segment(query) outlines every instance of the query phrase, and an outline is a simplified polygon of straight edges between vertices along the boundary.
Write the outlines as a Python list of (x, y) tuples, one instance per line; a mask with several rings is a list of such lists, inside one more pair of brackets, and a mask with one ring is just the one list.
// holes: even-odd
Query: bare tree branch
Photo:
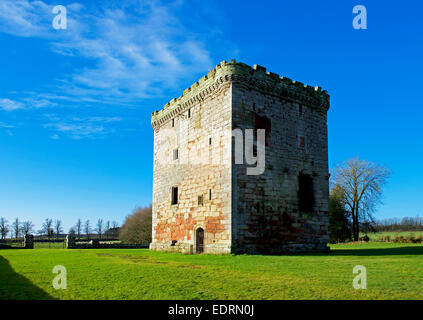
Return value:
[(381, 203), (382, 189), (391, 174), (387, 168), (375, 164), (366, 160), (361, 160), (357, 157), (346, 161), (336, 168), (334, 178), (334, 185), (343, 190), (346, 205), (351, 209), (351, 215), (353, 223), (352, 226), (354, 240), (357, 241), (359, 236), (359, 224), (368, 221), (374, 222), (373, 214), (377, 206)]

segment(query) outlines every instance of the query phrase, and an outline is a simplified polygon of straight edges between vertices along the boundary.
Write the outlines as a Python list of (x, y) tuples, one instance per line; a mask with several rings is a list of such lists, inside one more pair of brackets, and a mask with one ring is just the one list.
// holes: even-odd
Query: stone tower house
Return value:
[[(329, 95), (319, 87), (311, 87), (270, 72), (256, 64), (253, 68), (233, 60), (221, 64), (183, 92), (182, 96), (167, 103), (163, 109), (152, 114), (152, 126), (154, 130), (153, 226), (152, 241), (149, 249), (190, 253), (279, 253), (297, 251), (324, 250), (329, 240), (328, 231), (328, 213), (329, 191), (327, 120), (327, 112), (329, 108)], [(258, 160), (264, 149), (264, 168), (254, 175), (247, 172), (256, 165), (244, 160), (249, 152)], [(257, 137), (259, 131), (264, 132), (264, 142), (261, 147)], [(247, 139), (247, 130), (253, 131), (253, 141)], [(242, 157), (240, 162), (235, 155), (240, 149)]]

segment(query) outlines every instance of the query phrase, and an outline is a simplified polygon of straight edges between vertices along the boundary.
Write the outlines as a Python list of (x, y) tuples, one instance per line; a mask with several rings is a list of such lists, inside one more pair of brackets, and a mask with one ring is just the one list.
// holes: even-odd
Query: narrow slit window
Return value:
[(173, 152), (173, 160), (175, 160), (179, 159), (179, 154), (178, 149), (174, 149)]
[(203, 206), (204, 200), (204, 199), (203, 195), (199, 195), (198, 198), (198, 206)]
[(174, 205), (178, 204), (178, 187), (176, 186), (174, 187), (172, 187), (172, 195), (171, 204)]
[(191, 109), (188, 109), (188, 118), (192, 117), (191, 116)]
[(212, 200), (212, 189), (209, 189), (209, 200)]
[(172, 127), (176, 126), (175, 125), (175, 119), (172, 119)]

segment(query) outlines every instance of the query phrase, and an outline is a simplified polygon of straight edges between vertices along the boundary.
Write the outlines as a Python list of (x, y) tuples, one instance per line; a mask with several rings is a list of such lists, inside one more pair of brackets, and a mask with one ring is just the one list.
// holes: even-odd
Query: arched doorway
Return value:
[(204, 231), (202, 228), (198, 228), (196, 231), (196, 253), (199, 254), (204, 252)]

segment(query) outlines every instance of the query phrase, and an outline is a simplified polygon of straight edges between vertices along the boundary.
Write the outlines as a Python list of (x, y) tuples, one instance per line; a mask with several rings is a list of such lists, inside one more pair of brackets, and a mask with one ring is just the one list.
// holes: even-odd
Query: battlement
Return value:
[(151, 120), (153, 128), (161, 125), (180, 113), (185, 111), (189, 106), (199, 99), (203, 99), (206, 95), (214, 91), (223, 83), (230, 81), (242, 84), (273, 95), (314, 108), (319, 109), (325, 112), (329, 109), (329, 96), (326, 90), (322, 90), (319, 86), (314, 87), (305, 85), (301, 82), (284, 77), (272, 72), (266, 72), (266, 68), (256, 64), (252, 67), (232, 59), (229, 62), (223, 61), (207, 74), (189, 88), (185, 89), (179, 98), (175, 98), (166, 104), (162, 110), (153, 112)]

